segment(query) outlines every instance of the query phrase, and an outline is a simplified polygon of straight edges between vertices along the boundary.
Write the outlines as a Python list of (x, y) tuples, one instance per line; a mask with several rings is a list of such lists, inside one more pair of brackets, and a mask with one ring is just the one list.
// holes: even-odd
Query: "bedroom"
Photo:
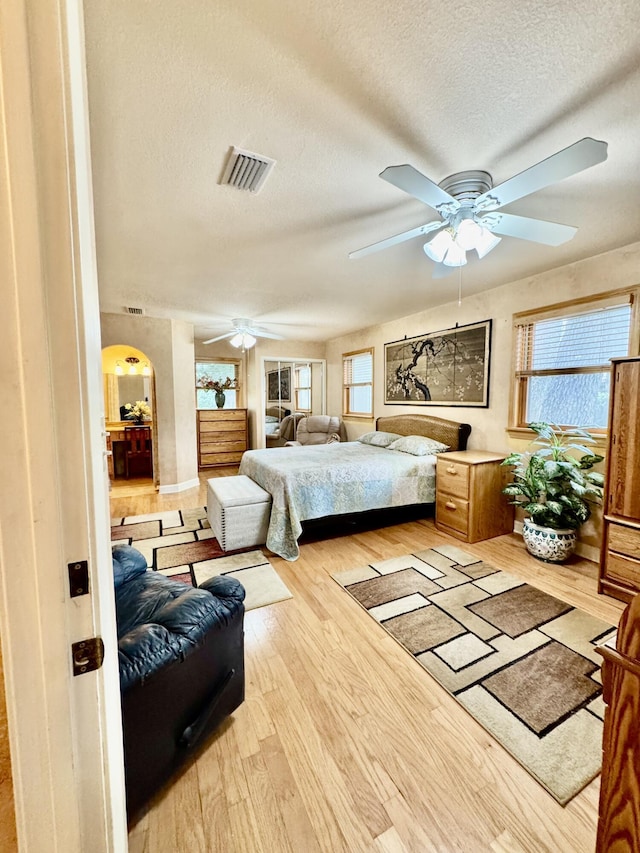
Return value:
[[(576, 32), (576, 49), (559, 57), (543, 52), (535, 33), (544, 21), (534, 15), (522, 25), (503, 4), (494, 4), (483, 22), (476, 21), (467, 7), (448, 12), (456, 23), (450, 33), (444, 23), (441, 43), (453, 51), (458, 47), (451, 36), (467, 15), (477, 28), (459, 45), (466, 58), (478, 55), (486, 62), (482, 44), (492, 45), (489, 58), (496, 63), (495, 76), (484, 77), (487, 88), (463, 104), (456, 103), (471, 77), (465, 63), (443, 62), (438, 50), (425, 69), (415, 56), (405, 65), (381, 66), (378, 74), (366, 61), (356, 62), (346, 94), (337, 83), (343, 69), (329, 48), (347, 29), (327, 19), (314, 28), (307, 19), (291, 15), (293, 53), (316, 71), (317, 83), (309, 88), (309, 77), (303, 77), (305, 95), (290, 105), (299, 122), (318, 112), (327, 133), (339, 132), (346, 135), (345, 150), (362, 152), (358, 166), (358, 188), (349, 195), (348, 209), (337, 216), (334, 207), (323, 215), (316, 212), (326, 194), (343, 204), (345, 196), (339, 180), (357, 167), (352, 158), (328, 144), (327, 153), (335, 167), (316, 171), (316, 157), (309, 154), (314, 145), (323, 143), (312, 136), (295, 138), (295, 151), (301, 172), (315, 177), (303, 192), (299, 189), (295, 200), (307, 210), (305, 216), (300, 207), (280, 205), (282, 220), (267, 227), (257, 205), (272, 206), (271, 188), (277, 186), (277, 175), (287, 170), (287, 158), (269, 147), (269, 137), (250, 136), (253, 125), (245, 120), (236, 128), (225, 129), (222, 148), (205, 135), (205, 154), (197, 158), (200, 168), (205, 161), (210, 167), (212, 195), (229, 144), (244, 145), (268, 156), (278, 153), (278, 163), (261, 193), (253, 198), (232, 203), (245, 210), (223, 229), (224, 214), (215, 220), (222, 237), (233, 245), (239, 265), (219, 271), (213, 293), (215, 308), (209, 310), (209, 323), (192, 323), (183, 312), (201, 303), (211, 280), (197, 271), (194, 289), (176, 288), (174, 280), (169, 283), (184, 296), (184, 303), (157, 319), (172, 328), (178, 339), (188, 325), (202, 325), (201, 340), (225, 329), (224, 323), (237, 316), (249, 316), (267, 324), (280, 324), (293, 356), (307, 356), (309, 347), (320, 349), (328, 365), (328, 409), (340, 409), (340, 362), (342, 353), (368, 346), (375, 346), (377, 378), (382, 364), (384, 342), (450, 327), (454, 324), (494, 319), (490, 409), (473, 412), (475, 446), (500, 450), (505, 448), (511, 356), (509, 339), (512, 313), (637, 284), (638, 228), (634, 183), (638, 172), (635, 163), (636, 117), (631, 108), (637, 83), (634, 5), (599, 5), (597, 27), (593, 19), (583, 25), (570, 5), (552, 6), (561, 19), (554, 21), (551, 8), (547, 10), (555, 26), (554, 37), (547, 38), (550, 45), (557, 35), (572, 44), (570, 33)], [(482, 167), (492, 170), (499, 181), (588, 134), (610, 143), (610, 156), (608, 162), (528, 199), (517, 212), (579, 225), (575, 240), (554, 250), (533, 247), (534, 256), (526, 270), (516, 271), (523, 242), (505, 239), (498, 249), (472, 270), (472, 263), (463, 272), (461, 309), (457, 308), (457, 276), (439, 281), (431, 280), (431, 266), (421, 249), (421, 243), (393, 248), (373, 258), (344, 263), (344, 270), (338, 275), (318, 244), (333, 243), (333, 252), (344, 258), (347, 252), (422, 222), (425, 207), (382, 183), (376, 175), (387, 165), (407, 160), (438, 180), (457, 169)], [(116, 268), (104, 264), (100, 270), (101, 288), (108, 288), (111, 281), (125, 289), (126, 301), (116, 294), (112, 305), (104, 304), (107, 315), (144, 300), (150, 326), (164, 298), (156, 282), (165, 278), (167, 254), (178, 242), (187, 247), (182, 273), (188, 274), (200, 253), (201, 241), (209, 241), (213, 219), (208, 191), (204, 193), (204, 216), (198, 225), (190, 215), (196, 203), (183, 192), (185, 185), (178, 179), (164, 199), (153, 193), (142, 168), (138, 177), (115, 171), (114, 184), (129, 183), (139, 197), (139, 206), (103, 210), (99, 217), (103, 252), (107, 224), (122, 225), (132, 238), (114, 248), (120, 259)], [(64, 368), (66, 388), (53, 388), (58, 401), (56, 418), (51, 417), (58, 443), (50, 452), (64, 466), (67, 443), (78, 437), (78, 425), (68, 422), (75, 366), (68, 363), (65, 346), (74, 339), (73, 322), (66, 316), (68, 290), (61, 289), (59, 302), (50, 296), (40, 315), (32, 307), (31, 318), (39, 321), (24, 329), (24, 341), (15, 343), (15, 352), (24, 354), (15, 361), (31, 368), (40, 357), (39, 370), (56, 375), (55, 367)], [(510, 805), (507, 791), (496, 799), (494, 810), (483, 808), (497, 827), (500, 813), (504, 813), (502, 829), (497, 834), (507, 848), (514, 823), (521, 834), (541, 832), (546, 800), (537, 798), (526, 782), (522, 794)], [(151, 141), (167, 133), (179, 122), (171, 119), (170, 111), (154, 113), (153, 104), (131, 98), (118, 99), (117, 112), (137, 115), (153, 121), (153, 133), (132, 136), (129, 146), (113, 145), (113, 158), (122, 158), (135, 139), (139, 143), (134, 160), (140, 165), (157, 155)], [(532, 71), (529, 89), (514, 71), (502, 79), (500, 57), (509, 57), (521, 31), (541, 52), (539, 65), (532, 54), (529, 67), (541, 73), (537, 79)], [(314, 272), (313, 289), (331, 309), (333, 323), (338, 319), (344, 324), (342, 329), (320, 324), (320, 315), (314, 313), (313, 302), (293, 298), (301, 281), (309, 280), (310, 271)], [(164, 41), (140, 39), (140, 58), (150, 66), (158, 54), (167, 56), (187, 20), (164, 30)], [(409, 837), (429, 821), (423, 810), (413, 823), (403, 797), (389, 796), (388, 807), (394, 810), (396, 826), (404, 825)], [(566, 90), (547, 95), (543, 101), (538, 97), (543, 68), (562, 68), (572, 79)], [(48, 482), (32, 480), (28, 462), (18, 476), (12, 459), (7, 460), (12, 482), (17, 485), (12, 498), (22, 494), (19, 486), (22, 477), (33, 483), (31, 494), (43, 493), (56, 499), (57, 489)], [(186, 229), (172, 236), (160, 223), (162, 203), (177, 210), (188, 208)], [(61, 324), (61, 331), (49, 330), (50, 337), (57, 342), (51, 359), (55, 368), (49, 371), (49, 352), (39, 353), (39, 339), (32, 333), (46, 328), (51, 317)], [(263, 274), (279, 255), (287, 258), (291, 271), (284, 277), (282, 290), (267, 282)], [(225, 53), (226, 78), (241, 91), (245, 91), (243, 71), (234, 58)], [(132, 254), (134, 248), (152, 243), (161, 250), (147, 268), (141, 267)], [(193, 89), (178, 74), (175, 85), (182, 91), (185, 102), (197, 108), (204, 88)], [(25, 412), (25, 401), (38, 378), (29, 374), (24, 398), (14, 398), (12, 389), (7, 389), (12, 412)], [(139, 6), (139, 18), (128, 24), (121, 22), (120, 35), (130, 32), (142, 36), (147, 26)], [(165, 356), (184, 367), (185, 353), (169, 335)], [(372, 34), (372, 15), (361, 40), (355, 40), (352, 54), (357, 60)], [(500, 92), (506, 108), (501, 125), (495, 124), (493, 91)], [(248, 232), (262, 236), (260, 252), (243, 254)], [(265, 4), (265, 19), (259, 21), (266, 41), (275, 36), (269, 15), (275, 11)], [(376, 379), (374, 412), (383, 414), (382, 388)], [(486, 766), (485, 771), (509, 775), (510, 765), (500, 762)], [(136, 80), (130, 65), (113, 63), (114, 72)], [(479, 135), (472, 140), (459, 130), (472, 119)], [(326, 602), (313, 598), (309, 603), (321, 620)], [(411, 89), (412, 106), (404, 108), (397, 98), (407, 89)], [(19, 675), (11, 674), (13, 685), (28, 694), (35, 686), (19, 684)], [(499, 84), (501, 79), (518, 80), (517, 87), (506, 92)], [(213, 114), (206, 106), (208, 129), (224, 114)], [(170, 483), (186, 481), (193, 475), (177, 471)], [(373, 133), (375, 128), (385, 138), (384, 145), (375, 147)], [(172, 169), (161, 157), (158, 162), (167, 180)], [(396, 38), (405, 33), (400, 22), (404, 20), (398, 11), (398, 28), (391, 33)], [(360, 124), (347, 118), (361, 111), (367, 118)], [(95, 177), (104, 184), (114, 172), (109, 169)], [(303, 258), (305, 270), (295, 270), (290, 260)], [(495, 750), (478, 736), (485, 749), (482, 755), (494, 756)], [(611, 167), (619, 170), (615, 179), (605, 179), (604, 174)], [(236, 37), (249, 53), (252, 43), (246, 46), (238, 28), (233, 29)], [(273, 347), (260, 350), (266, 355), (287, 354)], [(309, 318), (318, 316), (319, 341)], [(610, 194), (614, 188), (625, 192), (613, 203)], [(42, 131), (55, 135), (56, 129), (44, 121)], [(259, 268), (262, 277), (250, 281), (248, 273)], [(56, 765), (62, 761), (63, 742), (55, 753)], [(496, 50), (493, 40), (497, 32), (505, 40)], [(13, 518), (13, 507), (4, 504), (3, 515)], [(181, 148), (181, 163), (188, 158), (190, 147)], [(378, 316), (365, 317), (365, 307), (377, 310)], [(53, 121), (50, 111), (40, 104), (46, 121)], [(491, 127), (481, 130), (478, 120), (491, 121)], [(54, 581), (50, 582), (51, 600), (57, 600)], [(288, 317), (285, 309), (298, 303), (298, 309)], [(288, 230), (282, 240), (275, 240), (277, 230)], [(353, 294), (353, 306), (343, 301), (346, 293)], [(318, 100), (321, 90), (329, 92), (328, 101)], [(304, 248), (296, 241), (301, 231), (306, 240)], [(584, 808), (595, 809), (592, 794)], [(51, 240), (66, 244), (57, 231)], [(408, 753), (403, 760), (412, 768), (413, 758)], [(249, 98), (242, 104), (248, 109), (256, 104)], [(360, 279), (362, 291), (355, 291), (355, 277)], [(25, 558), (19, 553), (11, 554), (19, 564)], [(60, 814), (70, 811), (65, 804), (59, 803)], [(25, 659), (13, 645), (17, 662)], [(176, 466), (187, 464), (176, 453)], [(181, 411), (180, 399), (172, 401), (177, 411)], [(174, 448), (184, 445), (173, 435)], [(331, 768), (329, 778), (332, 784), (337, 781)], [(558, 811), (558, 823), (568, 818)], [(372, 99), (372, 92), (379, 92), (379, 102)], [(420, 75), (428, 73), (430, 86)], [(122, 325), (130, 320), (120, 313)], [(514, 769), (519, 785), (523, 777)], [(520, 46), (520, 57), (524, 57), (525, 45)], [(295, 329), (282, 327), (287, 320)], [(16, 341), (15, 335), (9, 333), (7, 340)], [(477, 54), (472, 53), (473, 44), (478, 44)], [(13, 329), (8, 314), (4, 321)], [(281, 53), (277, 46), (269, 55)], [(601, 110), (596, 117), (592, 111), (596, 107)], [(6, 445), (15, 449), (15, 444), (7, 440)], [(30, 27), (38, 27), (38, 22), (30, 21)], [(615, 147), (620, 158), (612, 158)], [(75, 439), (72, 444), (79, 447), (82, 442)], [(393, 657), (400, 668), (401, 658)], [(440, 75), (435, 85), (435, 69)], [(514, 816), (520, 810), (526, 817)], [(65, 475), (73, 480), (74, 471)], [(591, 59), (584, 63), (585, 52)], [(408, 3), (406, 10), (416, 11)], [(372, 331), (356, 332), (364, 327)], [(106, 118), (115, 119), (113, 111)], [(353, 291), (348, 286), (353, 277)]]

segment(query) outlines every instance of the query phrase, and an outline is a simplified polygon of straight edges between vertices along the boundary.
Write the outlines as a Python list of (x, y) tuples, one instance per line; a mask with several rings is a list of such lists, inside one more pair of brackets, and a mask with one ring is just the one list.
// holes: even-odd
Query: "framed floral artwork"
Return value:
[(385, 404), (458, 406), (469, 407), (489, 407), (489, 370), (492, 320), (480, 322), (392, 342), (385, 344)]

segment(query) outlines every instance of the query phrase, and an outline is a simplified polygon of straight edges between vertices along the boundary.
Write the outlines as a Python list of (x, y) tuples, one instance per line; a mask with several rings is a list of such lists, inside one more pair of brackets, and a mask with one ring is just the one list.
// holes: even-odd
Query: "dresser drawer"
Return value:
[(438, 490), (466, 500), (469, 496), (469, 485), (470, 469), (468, 465), (447, 460), (446, 455), (437, 459), (437, 470), (436, 474)]
[(231, 452), (221, 452), (217, 451), (214, 453), (205, 453), (201, 454), (201, 467), (207, 467), (236, 464), (240, 462), (243, 455), (243, 451)]
[(640, 529), (614, 523), (608, 523), (608, 550), (640, 560)]
[(606, 566), (606, 577), (612, 580), (622, 582), (623, 584), (630, 585), (636, 590), (640, 590), (640, 560), (635, 560), (609, 551), (607, 555)]
[(451, 495), (438, 492), (436, 504), (436, 516), (437, 524), (447, 526), (460, 533), (466, 535), (468, 530), (469, 514), (469, 502)]

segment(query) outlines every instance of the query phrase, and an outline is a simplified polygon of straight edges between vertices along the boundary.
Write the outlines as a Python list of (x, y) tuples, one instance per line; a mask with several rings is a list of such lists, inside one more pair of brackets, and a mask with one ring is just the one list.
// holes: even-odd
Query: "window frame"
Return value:
[[(520, 343), (519, 328), (548, 320), (577, 316), (601, 309), (629, 304), (631, 308), (630, 327), (627, 356), (640, 353), (640, 332), (638, 326), (639, 317), (640, 285), (559, 303), (534, 310), (513, 314), (512, 337), (512, 361), (508, 432), (514, 437), (534, 436), (534, 432), (529, 428), (526, 419), (529, 379), (536, 376), (567, 375), (587, 374), (597, 372), (608, 372), (609, 367), (594, 366), (535, 370), (518, 370)], [(607, 437), (607, 427), (589, 429), (595, 437)], [(558, 425), (567, 428), (574, 425)]]
[[(294, 406), (294, 411), (306, 414), (310, 414), (312, 410), (312, 373), (310, 363), (298, 366), (294, 366), (293, 374), (294, 374), (293, 384), (294, 388), (294, 396), (293, 400)], [(309, 407), (302, 407), (299, 402), (299, 392), (307, 390), (309, 399)], [(303, 385), (299, 384), (300, 374), (302, 369), (308, 370), (308, 385)]]
[[(366, 347), (361, 349), (342, 354), (342, 369), (343, 397), (342, 413), (344, 418), (349, 418), (372, 419), (374, 416), (374, 372), (375, 368), (374, 353), (374, 347)], [(367, 382), (357, 383), (353, 382), (348, 384), (345, 381), (345, 365), (347, 361), (351, 360), (356, 356), (370, 353), (371, 359), (371, 381)], [(369, 413), (351, 411), (350, 407), (351, 395), (351, 388), (356, 387), (370, 387), (371, 391), (371, 409)]]
[(194, 401), (196, 411), (211, 411), (214, 409), (203, 409), (198, 406), (198, 390), (203, 390), (197, 384), (197, 365), (202, 364), (228, 364), (233, 366), (235, 370), (235, 374), (239, 387), (235, 389), (236, 397), (236, 404), (234, 408), (243, 408), (243, 396), (242, 367), (243, 363), (241, 359), (226, 358), (222, 357), (217, 358), (213, 357), (202, 357), (196, 356), (194, 359)]

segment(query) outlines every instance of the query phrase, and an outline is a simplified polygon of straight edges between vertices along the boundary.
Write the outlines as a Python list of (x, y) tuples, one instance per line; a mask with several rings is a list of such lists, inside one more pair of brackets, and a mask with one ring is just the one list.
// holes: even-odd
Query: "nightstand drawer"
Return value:
[(469, 487), (470, 465), (449, 461), (444, 456), (437, 459), (437, 472), (436, 474), (438, 490), (466, 500), (469, 496)]
[(437, 496), (436, 507), (436, 520), (438, 525), (443, 525), (451, 528), (462, 534), (466, 534), (468, 530), (469, 512), (469, 502), (458, 498), (449, 494), (439, 492)]
[(608, 541), (607, 543), (609, 551), (614, 551), (626, 556), (640, 560), (640, 529), (619, 524), (608, 523)]
[(636, 560), (626, 557), (624, 557), (610, 551), (607, 556), (605, 576), (609, 579), (630, 585), (636, 590), (640, 589), (640, 560)]

